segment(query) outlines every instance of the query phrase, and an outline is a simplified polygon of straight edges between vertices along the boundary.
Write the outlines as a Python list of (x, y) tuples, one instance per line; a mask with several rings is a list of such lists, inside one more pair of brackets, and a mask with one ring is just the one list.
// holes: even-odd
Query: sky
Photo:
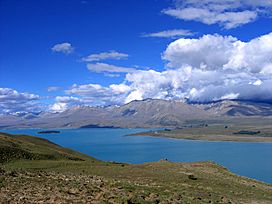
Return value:
[(252, 100), (272, 103), (272, 0), (85, 0), (24, 0), (0, 0), (0, 114), (7, 114), (19, 112), (34, 112), (45, 111), (60, 112), (77, 105), (103, 106), (108, 105), (120, 105), (135, 100), (150, 98), (197, 102), (209, 102), (228, 99)]

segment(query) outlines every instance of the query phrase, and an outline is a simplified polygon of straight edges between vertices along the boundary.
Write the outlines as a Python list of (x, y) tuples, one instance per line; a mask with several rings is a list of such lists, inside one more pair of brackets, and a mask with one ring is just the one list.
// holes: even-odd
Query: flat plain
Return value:
[(217, 141), (225, 141), (248, 142), (272, 142), (272, 120), (267, 118), (243, 118), (239, 119), (235, 117), (234, 119), (206, 121), (189, 121), (183, 126), (178, 128), (172, 129), (164, 129), (156, 131), (151, 131), (134, 134), (130, 134), (133, 136), (150, 136), (171, 138), (182, 139), (194, 140)]

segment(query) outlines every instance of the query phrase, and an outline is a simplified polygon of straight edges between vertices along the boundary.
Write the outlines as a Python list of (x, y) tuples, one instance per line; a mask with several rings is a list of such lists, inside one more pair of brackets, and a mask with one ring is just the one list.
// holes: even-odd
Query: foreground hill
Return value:
[(72, 151), (73, 150), (63, 148), (45, 139), (30, 136), (22, 135), (12, 135), (4, 133), (0, 133), (0, 163), (3, 163), (15, 160), (19, 160), (23, 159), (30, 160), (44, 160), (48, 159), (51, 160), (55, 160), (66, 159), (75, 161), (89, 159), (89, 157), (79, 153)]
[(0, 116), (0, 128), (68, 128), (91, 127), (127, 127), (131, 128), (140, 127), (176, 127), (181, 126), (185, 123), (199, 121), (210, 121), (225, 120), (238, 118), (259, 118), (272, 119), (272, 104), (248, 102), (246, 101), (220, 101), (215, 103), (201, 104), (191, 104), (177, 101), (173, 101), (154, 99), (147, 99), (140, 101), (133, 101), (127, 104), (120, 106), (94, 107), (82, 106), (73, 107), (61, 113), (45, 113), (33, 114), (27, 113), (15, 115), (8, 115)]
[(0, 158), (6, 158), (1, 160), (0, 173), (0, 198), (2, 203), (270, 203), (272, 200), (272, 186), (267, 184), (243, 177), (236, 176), (223, 167), (210, 162), (182, 163), (174, 163), (167, 161), (163, 161), (138, 165), (133, 165), (117, 163), (103, 162), (73, 151), (65, 149), (46, 140), (24, 135), (13, 135), (0, 133)]

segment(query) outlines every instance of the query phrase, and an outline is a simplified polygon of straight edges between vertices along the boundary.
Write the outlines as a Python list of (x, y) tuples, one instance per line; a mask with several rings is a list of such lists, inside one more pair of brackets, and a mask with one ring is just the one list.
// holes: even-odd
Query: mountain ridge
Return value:
[(120, 106), (100, 106), (96, 107), (88, 106), (76, 106), (59, 113), (42, 112), (38, 114), (29, 113), (14, 115), (5, 115), (0, 117), (0, 128), (77, 128), (89, 126), (106, 127), (123, 127), (127, 128), (144, 127), (175, 127), (180, 126), (187, 121), (200, 120), (204, 120), (232, 118), (272, 118), (272, 104), (248, 101), (228, 100), (224, 100), (217, 102), (197, 104), (172, 100), (154, 99), (145, 99), (143, 100), (136, 100)]

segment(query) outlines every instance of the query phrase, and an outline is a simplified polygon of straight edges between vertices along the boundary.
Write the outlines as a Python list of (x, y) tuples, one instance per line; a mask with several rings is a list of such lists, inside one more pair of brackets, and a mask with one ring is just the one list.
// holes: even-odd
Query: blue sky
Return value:
[[(6, 112), (30, 110), (34, 107), (41, 106), (49, 110), (62, 111), (73, 105), (85, 104), (92, 105), (122, 104), (131, 100), (147, 98), (156, 98), (182, 100), (187, 97), (193, 101), (209, 101), (221, 99), (258, 99), (268, 101), (272, 99), (270, 88), (272, 68), (271, 45), (272, 20), (271, 16), (272, 4), (271, 0), (256, 1), (252, 0), (224, 0), (219, 2), (214, 0), (186, 0), (182, 1), (160, 0), (100, 0), (40, 1), (0, 0), (0, 85), (2, 89), (0, 93), (0, 112)], [(218, 52), (227, 57), (218, 62), (211, 58), (200, 57), (213, 46), (212, 50), (222, 47)], [(95, 54), (100, 59), (85, 61), (86, 57)], [(200, 83), (201, 79), (196, 79), (197, 74), (206, 77), (207, 81)], [(25, 104), (14, 109), (14, 100)], [(214, 78), (222, 77), (223, 84), (218, 85)], [(180, 38), (189, 40), (185, 46), (183, 40), (176, 42)], [(236, 46), (240, 42), (247, 43), (247, 46), (242, 45)], [(253, 93), (244, 94), (249, 88)], [(257, 56), (254, 63), (251, 56)], [(195, 40), (199, 41), (196, 45), (192, 45)], [(118, 57), (119, 53), (127, 57)], [(231, 39), (226, 36), (231, 36), (236, 39)], [(60, 49), (53, 49), (58, 45)], [(198, 60), (200, 64), (193, 64)], [(217, 55), (211, 52), (210, 56)], [(212, 87), (210, 92), (207, 87)], [(33, 98), (31, 94), (38, 96)], [(263, 61), (257, 64), (258, 60)]]

